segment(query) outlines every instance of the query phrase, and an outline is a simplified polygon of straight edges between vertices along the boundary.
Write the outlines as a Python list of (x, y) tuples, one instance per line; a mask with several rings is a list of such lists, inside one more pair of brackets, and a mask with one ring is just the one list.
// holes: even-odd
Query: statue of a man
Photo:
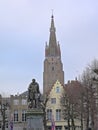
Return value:
[(38, 106), (38, 104), (40, 96), (39, 85), (34, 78), (33, 80), (32, 78), (32, 81), (29, 86), (28, 91), (28, 102), (30, 102), (30, 103), (29, 107), (31, 108), (34, 107), (32, 108), (37, 108)]

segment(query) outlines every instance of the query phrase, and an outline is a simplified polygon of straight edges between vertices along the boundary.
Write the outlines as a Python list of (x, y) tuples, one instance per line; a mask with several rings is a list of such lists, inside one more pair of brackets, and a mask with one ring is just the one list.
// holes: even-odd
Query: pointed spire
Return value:
[(55, 40), (56, 38), (55, 32), (56, 30), (54, 24), (54, 18), (53, 13), (51, 17), (51, 22), (50, 33), (50, 37), (54, 35)]
[(50, 53), (53, 57), (54, 56), (56, 55), (57, 45), (56, 36), (55, 32), (56, 30), (54, 24), (54, 18), (53, 13), (51, 17), (51, 21), (50, 34), (49, 43)]
[(61, 51), (60, 53), (60, 47), (57, 43), (56, 36), (56, 32), (55, 34), (56, 30), (54, 24), (54, 20), (53, 11), (52, 13), (51, 20), (50, 33), (49, 41), (49, 45), (47, 45), (45, 50), (46, 50), (45, 56), (47, 57), (50, 56), (48, 57), (52, 56), (56, 56), (59, 57), (57, 56), (61, 57), (61, 53), (60, 55)]
[(51, 19), (51, 23), (50, 34), (52, 30), (53, 31), (55, 32), (54, 21), (54, 17), (52, 13)]

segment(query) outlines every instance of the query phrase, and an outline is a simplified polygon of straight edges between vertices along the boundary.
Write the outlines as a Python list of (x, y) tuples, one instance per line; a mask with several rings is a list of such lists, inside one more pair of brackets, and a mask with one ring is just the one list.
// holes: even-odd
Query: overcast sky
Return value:
[(82, 73), (85, 68), (94, 58), (98, 58), (98, 0), (39, 0), (0, 0), (0, 94), (15, 94), (23, 92), (27, 90), (29, 84), (34, 77), (39, 84), (42, 91), (43, 79), (43, 66), (45, 46), (45, 41), (49, 42), (49, 36), (50, 32), (49, 31), (51, 19), (52, 11), (53, 10), (56, 32), (57, 41), (59, 41), (61, 49), (63, 67), (65, 74), (65, 84), (69, 80), (73, 79)]

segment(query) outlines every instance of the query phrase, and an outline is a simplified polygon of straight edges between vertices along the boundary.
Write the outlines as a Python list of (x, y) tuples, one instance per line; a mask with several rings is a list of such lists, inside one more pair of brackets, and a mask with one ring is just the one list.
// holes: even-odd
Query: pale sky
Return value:
[(0, 0), (0, 93), (4, 95), (9, 94), (14, 94), (21, 93), (27, 90), (29, 84), (34, 77), (39, 84), (41, 92), (42, 91), (43, 81), (43, 66), (45, 46), (45, 41), (49, 42), (49, 34), (50, 34), (49, 30), (51, 21), (52, 9), (53, 9), (54, 18), (56, 30), (57, 41), (59, 41), (61, 49), (63, 67), (65, 74), (65, 84), (69, 80), (73, 80), (81, 74), (85, 68), (93, 59), (98, 58), (98, 0), (40, 0), (42, 1), (36, 0), (37, 1), (31, 0)]

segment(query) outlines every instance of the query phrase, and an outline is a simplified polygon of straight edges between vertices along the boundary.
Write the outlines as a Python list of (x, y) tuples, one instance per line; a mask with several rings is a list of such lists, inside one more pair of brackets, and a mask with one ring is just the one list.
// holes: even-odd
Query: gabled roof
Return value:
[(49, 95), (53, 89), (54, 89), (58, 86), (61, 87), (65, 88), (64, 87), (60, 82), (58, 79), (51, 87), (47, 93), (46, 95)]

